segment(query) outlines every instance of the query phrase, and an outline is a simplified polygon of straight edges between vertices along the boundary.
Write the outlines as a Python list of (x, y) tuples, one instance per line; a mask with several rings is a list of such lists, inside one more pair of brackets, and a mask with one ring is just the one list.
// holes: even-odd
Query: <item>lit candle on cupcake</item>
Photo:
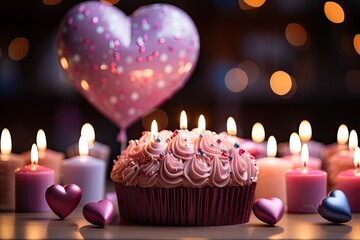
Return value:
[[(301, 156), (300, 157), (301, 149), (301, 141), (299, 136), (297, 133), (293, 132), (290, 136), (289, 142), (290, 150), (290, 154), (288, 155), (283, 156), (282, 158), (290, 161), (293, 163), (293, 169), (297, 168), (302, 167)], [(310, 156), (309, 155), (308, 167), (312, 168), (313, 169), (322, 169), (322, 159)]]
[(276, 157), (277, 151), (277, 145), (276, 140), (274, 136), (270, 136), (267, 143), (267, 153), (268, 157), (261, 158), (257, 159), (257, 163), (259, 167), (259, 172), (257, 186), (255, 192), (255, 199), (262, 198), (267, 198), (276, 197), (280, 199), (286, 204), (285, 183), (285, 174), (287, 171), (292, 169), (293, 162)]
[(1, 134), (0, 151), (1, 149), (0, 156), (0, 211), (11, 211), (15, 209), (15, 177), (14, 173), (15, 169), (22, 167), (24, 163), (23, 159), (19, 156), (11, 153), (12, 147), (11, 135), (8, 129), (4, 128)]
[(343, 191), (347, 197), (352, 212), (355, 213), (359, 213), (360, 211), (360, 151), (359, 147), (356, 147), (354, 151), (354, 168), (352, 169), (346, 170), (339, 173), (336, 178), (337, 180), (336, 189)]
[(329, 183), (329, 187), (332, 191), (333, 188), (336, 183), (336, 176), (342, 171), (353, 168), (354, 151), (355, 149), (358, 145), (358, 139), (357, 134), (355, 130), (351, 130), (349, 138), (348, 147), (349, 145), (348, 149), (343, 150), (339, 151), (331, 156), (328, 160), (329, 164), (327, 165), (327, 169), (329, 180), (328, 178)]
[(258, 122), (253, 125), (251, 134), (252, 140), (253, 141), (247, 140), (246, 140), (240, 145), (256, 158), (264, 157), (266, 156), (267, 146), (266, 142), (264, 142), (265, 138), (265, 130), (263, 126), (260, 122)]
[(180, 115), (180, 129), (182, 130), (186, 130), (188, 128), (187, 115), (185, 111), (183, 110)]
[(316, 213), (319, 202), (326, 196), (327, 188), (327, 175), (325, 171), (319, 170), (315, 170), (311, 169), (307, 166), (309, 159), (309, 152), (307, 144), (303, 144), (301, 151), (301, 159), (303, 166), (294, 170), (291, 170), (285, 173), (286, 181), (287, 209), (288, 213)]
[(312, 128), (310, 122), (306, 120), (304, 120), (300, 123), (298, 132), (303, 145), (305, 142), (308, 146), (309, 150), (309, 155), (312, 156), (319, 158), (323, 157), (322, 156), (324, 145), (322, 143), (312, 140)]
[(235, 121), (233, 117), (228, 117), (226, 127), (227, 125), (227, 132), (221, 132), (219, 135), (225, 140), (227, 141), (224, 141), (230, 144), (226, 147), (229, 149), (232, 147), (239, 147), (245, 140), (240, 138), (236, 136), (237, 134), (237, 126)]

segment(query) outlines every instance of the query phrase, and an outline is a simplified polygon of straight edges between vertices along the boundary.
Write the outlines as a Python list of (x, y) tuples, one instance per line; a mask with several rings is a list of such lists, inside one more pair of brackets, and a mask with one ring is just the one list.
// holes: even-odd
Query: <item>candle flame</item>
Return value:
[(351, 130), (349, 138), (349, 143), (348, 145), (350, 150), (354, 150), (358, 145), (358, 138), (357, 134), (355, 130)]
[(2, 131), (1, 136), (1, 140), (0, 144), (1, 154), (8, 155), (10, 154), (12, 149), (12, 145), (11, 136), (9, 130), (6, 128), (5, 127)]
[(252, 141), (258, 143), (260, 143), (264, 141), (265, 137), (265, 132), (264, 128), (262, 124), (258, 122), (256, 122), (253, 126), (251, 136), (252, 134)]
[(356, 147), (354, 151), (354, 164), (355, 168), (360, 169), (360, 148), (358, 147)]
[(275, 157), (277, 153), (277, 144), (276, 140), (274, 136), (270, 136), (268, 139), (267, 146), (267, 156), (270, 157)]
[(36, 141), (37, 147), (38, 145), (38, 150), (41, 152), (45, 152), (47, 147), (47, 143), (45, 133), (42, 129), (39, 129), (37, 133)]
[(187, 117), (186, 112), (183, 110), (180, 115), (180, 129), (186, 129), (188, 128)]
[(87, 140), (89, 146), (91, 149), (95, 140), (95, 132), (93, 127), (90, 123), (86, 123), (82, 126), (81, 131), (81, 136), (84, 136)]
[(341, 124), (338, 129), (337, 136), (337, 140), (338, 144), (346, 144), (349, 138), (349, 131), (346, 125), (345, 124)]
[(295, 132), (293, 132), (290, 136), (289, 142), (289, 146), (291, 154), (298, 155), (300, 154), (301, 150), (301, 141), (299, 135)]
[(305, 142), (305, 145), (304, 143), (301, 149), (301, 159), (300, 157), (302, 165), (305, 169), (307, 167), (309, 159), (309, 151), (308, 146)]
[(312, 129), (310, 124), (309, 121), (305, 120), (304, 120), (300, 123), (299, 128), (299, 133), (300, 139), (304, 142), (310, 141), (312, 137)]
[(34, 144), (36, 143), (32, 144), (31, 151), (31, 163), (32, 165), (37, 164), (38, 164), (38, 149), (36, 144)]
[(237, 135), (237, 128), (236, 123), (233, 117), (229, 117), (227, 120), (227, 131), (228, 135), (235, 136)]
[(85, 156), (89, 154), (88, 140), (87, 139), (85, 136), (81, 136), (79, 139), (79, 152), (80, 156)]
[(204, 132), (206, 129), (206, 124), (204, 116), (202, 114), (199, 116), (198, 125), (198, 129), (200, 132)]
[(157, 137), (158, 133), (158, 126), (156, 120), (153, 120), (151, 126), (151, 132), (154, 137)]

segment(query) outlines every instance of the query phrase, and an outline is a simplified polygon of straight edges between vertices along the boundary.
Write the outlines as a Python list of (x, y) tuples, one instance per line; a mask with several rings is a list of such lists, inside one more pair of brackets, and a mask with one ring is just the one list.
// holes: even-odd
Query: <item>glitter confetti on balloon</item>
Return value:
[[(144, 6), (136, 10), (131, 16), (127, 16), (116, 7), (99, 2), (85, 2), (75, 6), (65, 15), (58, 29), (57, 50), (60, 63), (67, 77), (78, 91), (99, 111), (123, 130), (139, 119), (144, 112), (163, 103), (181, 89), (189, 78), (196, 65), (199, 53), (199, 36), (195, 25), (191, 19), (183, 10), (168, 4), (155, 4)], [(121, 135), (124, 139), (124, 131)]]

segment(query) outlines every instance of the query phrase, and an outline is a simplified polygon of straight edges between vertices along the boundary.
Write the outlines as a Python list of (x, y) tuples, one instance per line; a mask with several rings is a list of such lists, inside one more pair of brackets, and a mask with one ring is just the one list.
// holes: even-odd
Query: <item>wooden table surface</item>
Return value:
[(120, 218), (117, 210), (115, 217), (111, 224), (103, 228), (92, 225), (85, 220), (82, 215), (80, 206), (75, 211), (68, 216), (65, 220), (59, 220), (54, 213), (50, 212), (40, 213), (26, 213), (4, 212), (0, 212), (0, 239), (184, 239), (282, 239), (360, 239), (360, 214), (353, 214), (352, 220), (345, 224), (331, 224), (317, 214), (285, 214), (283, 218), (276, 226), (272, 227), (264, 224), (252, 215), (249, 223), (236, 225), (204, 227), (169, 227), (136, 225), (120, 223)]

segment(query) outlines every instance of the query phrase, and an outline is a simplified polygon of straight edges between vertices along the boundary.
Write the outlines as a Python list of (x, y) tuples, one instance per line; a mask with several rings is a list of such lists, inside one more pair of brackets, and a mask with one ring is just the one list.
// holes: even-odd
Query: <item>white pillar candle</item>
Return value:
[(105, 187), (106, 169), (106, 165), (104, 161), (93, 157), (88, 155), (88, 143), (85, 137), (81, 136), (79, 142), (79, 156), (75, 156), (71, 158), (64, 161), (63, 170), (63, 184), (77, 184), (81, 188), (82, 192), (82, 198), (79, 205), (84, 205), (89, 202), (93, 202), (98, 201), (104, 198)]
[(292, 162), (290, 161), (275, 157), (277, 152), (276, 145), (276, 139), (271, 135), (268, 140), (267, 153), (268, 157), (261, 158), (257, 159), (257, 163), (259, 167), (259, 172), (256, 190), (255, 191), (255, 199), (262, 198), (267, 198), (276, 197), (280, 199), (286, 204), (286, 197), (285, 174), (288, 170), (292, 169)]

